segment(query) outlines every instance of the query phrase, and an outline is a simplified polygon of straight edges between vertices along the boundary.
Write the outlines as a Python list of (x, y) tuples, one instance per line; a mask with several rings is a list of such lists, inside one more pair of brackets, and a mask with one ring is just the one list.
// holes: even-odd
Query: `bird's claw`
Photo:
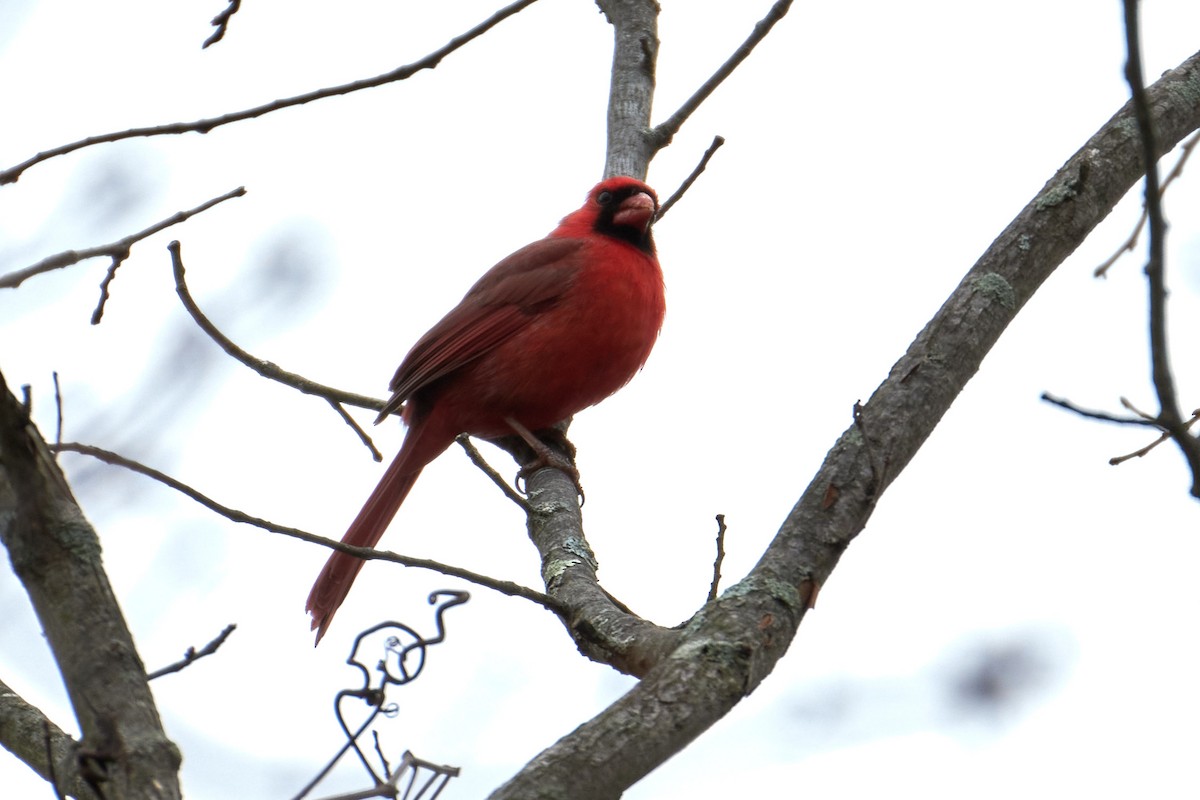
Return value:
[(505, 421), (535, 454), (534, 460), (522, 466), (516, 477), (516, 487), (518, 491), (528, 496), (528, 478), (542, 468), (553, 468), (566, 473), (572, 480), (582, 505), (586, 498), (580, 482), (580, 475), (572, 460), (576, 450), (562, 431), (555, 428), (544, 429), (543, 433), (555, 439), (556, 444), (566, 451), (567, 455), (563, 455), (553, 449), (545, 442), (514, 418), (508, 417)]
[(517, 474), (515, 483), (518, 491), (528, 496), (528, 478), (545, 467), (562, 471), (572, 480), (581, 505), (585, 502), (586, 498), (580, 480), (580, 474), (577, 468), (566, 458), (552, 451), (548, 448), (544, 448), (533, 461), (522, 466)]

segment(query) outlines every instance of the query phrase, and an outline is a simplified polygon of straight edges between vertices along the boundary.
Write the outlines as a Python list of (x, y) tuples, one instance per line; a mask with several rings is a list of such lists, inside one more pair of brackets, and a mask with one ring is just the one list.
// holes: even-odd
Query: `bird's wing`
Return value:
[(413, 393), (482, 356), (521, 330), (538, 314), (554, 306), (572, 284), (579, 269), (580, 253), (585, 243), (581, 239), (547, 238), (530, 244), (507, 257), (482, 276), (458, 305), (429, 330), (411, 349), (397, 370), (389, 387), (394, 394), (381, 413), (379, 419), (397, 411)]

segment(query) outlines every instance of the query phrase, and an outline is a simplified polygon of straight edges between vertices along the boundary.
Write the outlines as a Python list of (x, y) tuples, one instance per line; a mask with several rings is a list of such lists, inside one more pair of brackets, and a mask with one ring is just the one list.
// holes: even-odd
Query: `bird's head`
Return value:
[(655, 252), (650, 229), (658, 211), (658, 201), (654, 190), (639, 180), (624, 175), (604, 180), (593, 188), (589, 194), (584, 210), (592, 220), (592, 229), (597, 233), (626, 241), (649, 253)]

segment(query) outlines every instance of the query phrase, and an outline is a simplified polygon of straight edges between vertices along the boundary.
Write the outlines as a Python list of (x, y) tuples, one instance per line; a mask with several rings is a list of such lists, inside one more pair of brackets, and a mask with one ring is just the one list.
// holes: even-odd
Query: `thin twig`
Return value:
[(1123, 407), (1142, 418), (1158, 424), (1158, 420), (1155, 416), (1144, 411), (1135, 406), (1128, 398), (1121, 396), (1119, 401)]
[[(1143, 457), (1156, 447), (1166, 441), (1172, 438), (1172, 434), (1164, 431), (1157, 439), (1145, 446), (1125, 455), (1111, 458), (1109, 460), (1110, 465), (1119, 465), (1131, 459)], [(1200, 408), (1192, 412), (1191, 418), (1184, 422), (1184, 426), (1185, 430), (1190, 429), (1200, 418)], [(1148, 424), (1159, 426), (1152, 419)]]
[(656, 222), (661, 220), (667, 212), (686, 192), (705, 169), (709, 161), (718, 149), (726, 142), (722, 136), (717, 135), (689, 176), (661, 207), (656, 216)]
[(1094, 419), (1118, 424), (1159, 427), (1152, 417), (1138, 416), (1134, 417), (1118, 416), (1108, 412), (1085, 409), (1068, 400), (1054, 396), (1044, 391), (1039, 399), (1081, 416)]
[(1109, 458), (1109, 464), (1115, 466), (1119, 465), (1134, 458), (1140, 458), (1146, 455), (1156, 447), (1169, 439), (1170, 435), (1163, 432), (1160, 436), (1149, 444), (1130, 453), (1120, 456)]
[(717, 514), (715, 518), (718, 525), (716, 540), (716, 554), (713, 566), (713, 575), (707, 600), (711, 602), (717, 598), (721, 576), (721, 569), (725, 555), (724, 540), (727, 528), (726, 527), (724, 514)]
[(63, 423), (63, 405), (59, 377), (57, 371), (52, 371), (55, 394), (56, 416), (56, 433), (55, 440), (56, 444), (62, 443)]
[(0, 277), (0, 288), (16, 288), (27, 279), (43, 273), (70, 266), (84, 260), (99, 257), (110, 257), (117, 263), (127, 257), (133, 244), (165, 229), (178, 224), (222, 202), (246, 194), (244, 186), (238, 188), (187, 211), (181, 211), (152, 225), (146, 229), (109, 244), (78, 250), (69, 250), (48, 257), (33, 265)]
[(129, 250), (112, 256), (110, 264), (100, 285), (100, 296), (90, 321), (92, 325), (97, 325), (101, 322), (106, 304), (110, 296), (109, 287), (116, 276), (117, 270), (129, 256)]
[(563, 617), (568, 613), (563, 605), (551, 597), (516, 583), (497, 579), (431, 560), (405, 556), (393, 552), (353, 546), (299, 529), (277, 524), (220, 504), (193, 488), (157, 470), (109, 451), (85, 444), (69, 442), (52, 448), (57, 452), (73, 452), (87, 455), (109, 464), (121, 467), (153, 479), (187, 496), (201, 505), (232, 521), (249, 525), (342, 552), (366, 560), (379, 560), (436, 572), (465, 580), (506, 595), (520, 597), (534, 602)]
[(486, 474), (502, 491), (505, 495), (527, 513), (531, 513), (532, 509), (526, 499), (519, 493), (492, 467), (486, 461), (482, 455), (470, 440), (468, 434), (462, 434), (455, 438), (458, 443), (464, 450), (474, 465)]
[(743, 43), (717, 70), (673, 115), (650, 131), (649, 135), (656, 151), (670, 144), (674, 136), (690, 116), (712, 93), (750, 54), (753, 50), (767, 35), (775, 24), (786, 15), (791, 5), (791, 0), (778, 0), (763, 19), (756, 24), (751, 34)]
[(1145, 204), (1148, 222), (1148, 257), (1145, 269), (1149, 291), (1149, 329), (1153, 383), (1160, 407), (1157, 419), (1163, 429), (1177, 444), (1188, 462), (1192, 477), (1191, 494), (1200, 499), (1200, 440), (1190, 434), (1182, 418), (1170, 363), (1167, 339), (1167, 292), (1165, 278), (1165, 241), (1167, 228), (1162, 209), (1157, 166), (1158, 157), (1156, 139), (1143, 77), (1137, 0), (1123, 0), (1128, 58), (1126, 68), (1126, 75), (1132, 94), (1131, 100), (1137, 124), (1142, 159), (1145, 170)]
[[(306, 394), (322, 397), (331, 403), (345, 422), (350, 420), (338, 403), (380, 411), (384, 406), (384, 401), (366, 396), (348, 392), (318, 383), (295, 373), (284, 370), (274, 363), (257, 358), (242, 349), (220, 331), (202, 312), (191, 295), (186, 283), (180, 243), (173, 240), (168, 247), (171, 257), (177, 293), (185, 308), (203, 332), (229, 355), (265, 378), (276, 381)], [(360, 426), (352, 425), (360, 439), (366, 443), (378, 462), (382, 458)]]
[(219, 41), (223, 38), (227, 30), (229, 22), (233, 15), (237, 13), (240, 8), (241, 0), (229, 0), (228, 6), (212, 19), (211, 23), (216, 29), (202, 45), (202, 50)]
[[(1141, 232), (1147, 220), (1147, 211), (1144, 204), (1140, 216), (1133, 231), (1127, 240), (1104, 262), (1096, 268), (1093, 273), (1094, 277), (1106, 277), (1108, 271), (1121, 257), (1125, 252), (1132, 252), (1138, 241)], [(1167, 189), (1174, 180), (1181, 176), (1187, 160), (1200, 142), (1200, 132), (1198, 132), (1180, 146), (1181, 154), (1174, 166), (1163, 181), (1159, 193), (1160, 198), (1164, 196)]]
[(1137, 0), (1124, 0), (1124, 7), (1128, 56), (1125, 74), (1130, 85), (1145, 169), (1145, 204), (1149, 229), (1149, 255), (1145, 270), (1150, 288), (1149, 313), (1153, 381), (1160, 403), (1162, 416), (1178, 420), (1179, 415), (1166, 347), (1166, 293), (1164, 273), (1164, 242), (1166, 231), (1159, 194), (1156, 144), (1142, 74)]
[(93, 145), (135, 138), (196, 132), (207, 133), (217, 127), (258, 117), (279, 110), (404, 80), (421, 71), (434, 68), (447, 56), (537, 0), (519, 0), (493, 14), (485, 20), (417, 61), (380, 75), (332, 87), (315, 90), (289, 98), (281, 99), (240, 111), (194, 121), (136, 128), (94, 136), (43, 151), (16, 165), (0, 172), (0, 185), (17, 181), (28, 168), (45, 161)]
[(201, 658), (215, 653), (236, 628), (236, 624), (228, 624), (218, 636), (199, 650), (189, 646), (182, 659), (147, 675), (147, 680), (153, 680), (164, 675), (180, 671)]
[(370, 450), (373, 460), (377, 462), (381, 462), (383, 457), (379, 450), (374, 446), (373, 441), (363, 428), (354, 420), (340, 403), (335, 400), (330, 398), (326, 398), (331, 407), (342, 417), (343, 421), (355, 431), (365, 446)]

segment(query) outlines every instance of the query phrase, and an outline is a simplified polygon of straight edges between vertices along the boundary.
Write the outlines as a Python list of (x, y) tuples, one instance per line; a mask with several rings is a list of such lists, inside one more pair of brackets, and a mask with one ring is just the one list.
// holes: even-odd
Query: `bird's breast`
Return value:
[(439, 400), (469, 409), (477, 418), (463, 421), (462, 430), (484, 437), (511, 433), (503, 419), (511, 416), (530, 429), (546, 428), (608, 397), (630, 380), (646, 361), (661, 327), (665, 311), (663, 279), (656, 259), (622, 242), (590, 252), (568, 289), (553, 306), (535, 311), (528, 325), (480, 359), (465, 368), (453, 392), (460, 397)]

